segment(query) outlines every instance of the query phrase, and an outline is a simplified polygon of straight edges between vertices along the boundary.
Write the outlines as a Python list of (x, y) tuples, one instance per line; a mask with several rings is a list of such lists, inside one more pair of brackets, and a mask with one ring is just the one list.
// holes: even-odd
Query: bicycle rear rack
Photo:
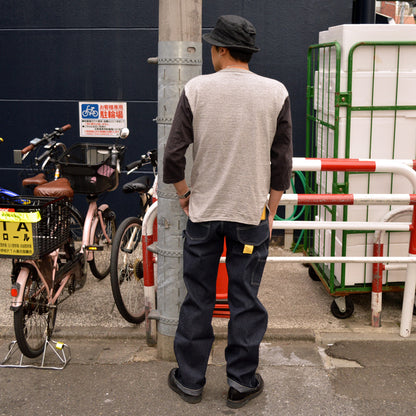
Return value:
[[(32, 359), (25, 357), (22, 353), (18, 356), (19, 352), (20, 352), (16, 341), (12, 341), (9, 345), (9, 349), (4, 359), (0, 364), (0, 368), (30, 368), (56, 370), (63, 370), (71, 359), (71, 354), (69, 346), (61, 342), (57, 342), (52, 340), (46, 340), (44, 346), (43, 352), (39, 357)], [(48, 358), (51, 364), (46, 365), (46, 358)], [(6, 363), (14, 358), (15, 359), (14, 363)], [(52, 364), (53, 359), (57, 362), (56, 366)], [(52, 354), (47, 354), (48, 351), (54, 353)], [(67, 349), (67, 355), (65, 352)]]

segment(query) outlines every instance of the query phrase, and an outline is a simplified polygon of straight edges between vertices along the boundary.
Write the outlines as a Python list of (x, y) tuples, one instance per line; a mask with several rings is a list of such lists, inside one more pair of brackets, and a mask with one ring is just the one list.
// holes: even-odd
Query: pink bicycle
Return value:
[[(58, 305), (70, 295), (84, 286), (86, 279), (86, 263), (89, 262), (91, 270), (97, 278), (103, 278), (109, 272), (112, 237), (115, 231), (115, 214), (106, 203), (98, 207), (97, 200), (99, 195), (117, 188), (120, 169), (120, 162), (126, 146), (115, 144), (104, 144), (80, 143), (67, 150), (65, 146), (52, 140), (50, 134), (36, 141), (22, 151), (25, 155), (42, 142), (47, 148), (40, 161), (52, 161), (62, 177), (54, 181), (48, 182), (38, 177), (33, 180), (32, 185), (39, 183), (34, 189), (35, 196), (0, 197), (0, 223), (5, 231), (0, 237), (0, 257), (13, 258), (11, 278), (12, 284), (11, 292), (12, 298), (11, 309), (14, 315), (14, 328), (17, 345), (24, 356), (34, 358), (44, 353), (54, 329)], [(75, 193), (86, 194), (89, 206), (85, 222), (70, 201)], [(56, 129), (52, 137), (57, 137), (71, 126)], [(53, 159), (59, 147), (64, 150), (58, 159)], [(120, 135), (121, 139), (127, 137), (129, 131), (125, 128)], [(26, 180), (25, 186), (30, 184), (30, 180)], [(81, 241), (78, 234), (82, 230)]]

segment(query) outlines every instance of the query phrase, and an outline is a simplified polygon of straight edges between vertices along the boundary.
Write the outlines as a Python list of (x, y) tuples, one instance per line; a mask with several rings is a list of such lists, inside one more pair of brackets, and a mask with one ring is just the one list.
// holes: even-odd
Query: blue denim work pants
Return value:
[(228, 384), (242, 393), (258, 385), (255, 376), (259, 358), (259, 346), (267, 327), (268, 316), (266, 310), (257, 297), (259, 287), (268, 253), (269, 241), (269, 227), (267, 218), (257, 226), (221, 221), (194, 223), (188, 219), (185, 235), (184, 248), (184, 280), (187, 290), (187, 294), (181, 307), (178, 326), (174, 342), (174, 349), (179, 368), (176, 374), (177, 381), (185, 392), (192, 394), (199, 394), (205, 384), (205, 374), (214, 336), (212, 325), (212, 317), (216, 299), (216, 282), (219, 262), (223, 249), (225, 236), (226, 246), (226, 264), (229, 282), (228, 297), (230, 316), (228, 327), (228, 342), (225, 352)]

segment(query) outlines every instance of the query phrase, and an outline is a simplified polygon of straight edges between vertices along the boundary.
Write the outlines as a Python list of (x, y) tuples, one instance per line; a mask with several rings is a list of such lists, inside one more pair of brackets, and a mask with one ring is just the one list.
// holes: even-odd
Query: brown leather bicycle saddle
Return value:
[(70, 199), (72, 199), (74, 195), (74, 191), (71, 187), (69, 180), (65, 178), (59, 178), (59, 179), (36, 186), (34, 190), (34, 195), (44, 197), (53, 197), (57, 198), (62, 197), (67, 197)]
[(36, 175), (35, 176), (23, 179), (22, 184), (24, 187), (31, 186), (36, 186), (41, 185), (47, 183), (44, 173), (40, 173)]

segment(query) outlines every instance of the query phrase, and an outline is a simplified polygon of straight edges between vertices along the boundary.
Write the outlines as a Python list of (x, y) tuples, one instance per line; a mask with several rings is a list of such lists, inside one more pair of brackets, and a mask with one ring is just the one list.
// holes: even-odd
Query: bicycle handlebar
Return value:
[(71, 129), (72, 125), (71, 127), (71, 124), (67, 124), (58, 129), (62, 132), (63, 132), (67, 130)]
[(130, 164), (126, 165), (126, 170), (130, 173), (134, 170), (138, 170), (145, 164), (151, 163), (153, 167), (157, 167), (157, 151), (156, 149), (148, 151), (145, 155), (142, 155), (140, 159), (130, 163)]
[(32, 140), (30, 144), (23, 149), (21, 150), (21, 154), (26, 154), (33, 150), (36, 147), (46, 142), (49, 142), (54, 138), (61, 135), (72, 127), (71, 124), (67, 124), (61, 127), (56, 127), (53, 132), (49, 133), (45, 133), (42, 138), (43, 139), (38, 139), (36, 138)]
[(143, 164), (142, 160), (138, 160), (140, 161), (135, 161), (125, 166), (127, 171), (132, 171), (130, 170), (137, 168), (135, 169), (139, 169), (141, 168)]
[(21, 154), (23, 154), (23, 155), (27, 153), (28, 153), (33, 150), (35, 146), (31, 144), (27, 146), (21, 150)]

